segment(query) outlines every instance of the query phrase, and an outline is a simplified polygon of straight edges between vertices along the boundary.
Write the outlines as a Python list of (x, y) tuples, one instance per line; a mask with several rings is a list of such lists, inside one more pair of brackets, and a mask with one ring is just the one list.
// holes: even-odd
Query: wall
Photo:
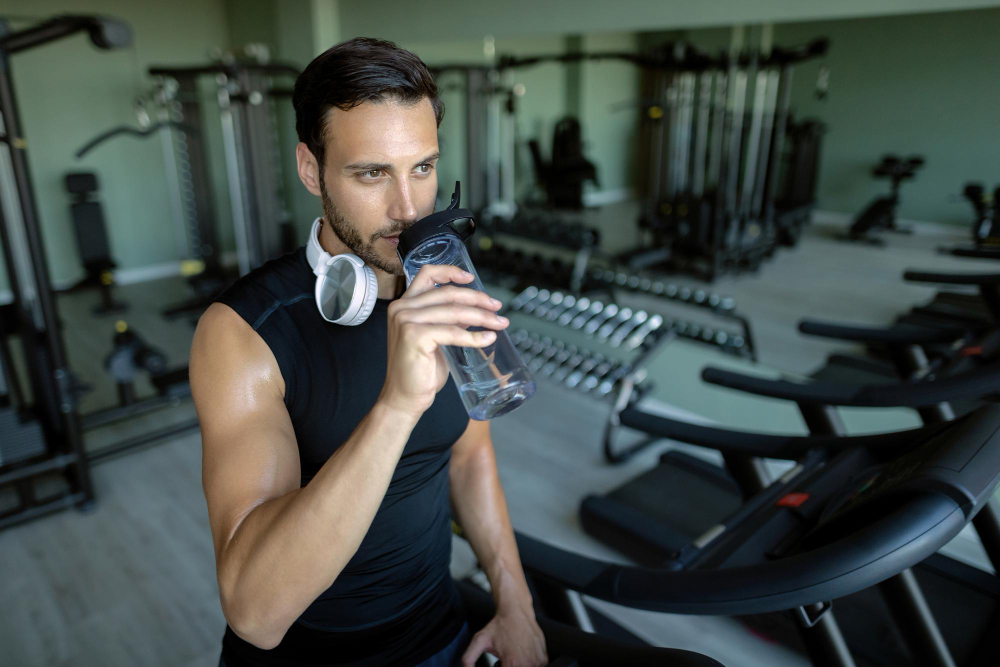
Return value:
[[(824, 36), (832, 40), (829, 56), (796, 67), (792, 105), (797, 116), (818, 118), (828, 126), (823, 140), (818, 208), (854, 216), (873, 198), (888, 192), (888, 181), (871, 177), (871, 169), (885, 153), (924, 155), (926, 163), (914, 180), (903, 184), (899, 212), (901, 218), (968, 225), (972, 221), (971, 207), (959, 197), (965, 181), (980, 180), (991, 186), (1000, 183), (1000, 134), (996, 130), (997, 110), (1000, 106), (1000, 87), (995, 79), (1000, 71), (1000, 52), (996, 48), (995, 28), (1000, 24), (1000, 9), (815, 22), (779, 24), (774, 27), (775, 44), (796, 45)], [(721, 49), (729, 42), (729, 29), (687, 30), (683, 35), (701, 49)], [(817, 99), (814, 86), (820, 66), (830, 68), (830, 91), (825, 99)]]
[(805, 63), (798, 71), (793, 103), (799, 114), (821, 118), (830, 127), (824, 138), (819, 207), (854, 214), (871, 199), (888, 191), (888, 181), (871, 178), (870, 169), (885, 153), (924, 155), (926, 164), (913, 181), (902, 185), (899, 215), (905, 218), (971, 224), (971, 206), (957, 198), (966, 180), (985, 180), (990, 187), (1000, 183), (1000, 132), (996, 131), (1000, 101), (1000, 54), (995, 31), (1000, 24), (1000, 9), (776, 26), (776, 38), (784, 43), (800, 43), (820, 34), (830, 37), (832, 46), (827, 63), (831, 73), (829, 96), (818, 101), (812, 91), (820, 62)]
[(687, 0), (620, 0), (614, 3), (603, 0), (512, 0), (488, 3), (459, 0), (438, 0), (417, 6), (406, 0), (387, 0), (374, 4), (366, 0), (340, 0), (340, 23), (344, 35), (376, 34), (395, 41), (406, 41), (418, 34), (420, 40), (452, 40), (464, 37), (475, 39), (488, 35), (575, 34), (621, 31), (637, 31), (784, 21), (801, 21), (862, 16), (872, 16), (1000, 6), (996, 0), (865, 0), (753, 0), (714, 0), (710, 2)]

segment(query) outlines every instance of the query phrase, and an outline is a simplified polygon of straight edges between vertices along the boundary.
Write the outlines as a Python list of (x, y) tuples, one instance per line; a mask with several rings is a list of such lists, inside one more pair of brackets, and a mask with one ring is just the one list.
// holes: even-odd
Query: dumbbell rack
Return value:
[(644, 364), (654, 351), (673, 338), (686, 338), (714, 345), (734, 354), (745, 354), (746, 340), (738, 333), (716, 332), (706, 335), (694, 325), (679, 321), (669, 321), (660, 315), (581, 297), (529, 286), (512, 299), (504, 313), (529, 315), (547, 323), (542, 327), (550, 332), (531, 331), (534, 327), (512, 329), (511, 336), (516, 348), (532, 373), (571, 388), (603, 399), (627, 384), (630, 399), (649, 391)]
[(574, 291), (580, 291), (591, 256), (600, 243), (600, 231), (579, 222), (561, 220), (557, 218), (547, 218), (542, 221), (539, 215), (532, 218), (514, 216), (510, 219), (501, 217), (484, 220), (481, 226), (483, 234), (480, 239), (480, 249), (486, 251), (493, 249), (500, 250), (495, 238), (497, 234), (513, 236), (576, 252), (568, 276), (568, 287)]
[(716, 316), (734, 321), (739, 327), (739, 332), (730, 332), (681, 320), (674, 320), (671, 325), (678, 329), (677, 336), (719, 347), (725, 352), (757, 360), (755, 344), (750, 323), (747, 318), (737, 312), (735, 300), (731, 297), (720, 295), (700, 289), (677, 285), (629, 273), (594, 267), (589, 271), (585, 289), (586, 294), (599, 289), (613, 290), (618, 289), (650, 295), (677, 303), (709, 310)]

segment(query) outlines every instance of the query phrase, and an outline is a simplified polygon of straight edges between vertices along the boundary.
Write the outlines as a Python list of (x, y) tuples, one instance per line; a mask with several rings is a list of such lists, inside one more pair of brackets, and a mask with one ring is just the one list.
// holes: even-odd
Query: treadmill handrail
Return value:
[(906, 270), (904, 274), (904, 279), (911, 282), (920, 282), (931, 283), (980, 286), (989, 285), (1000, 285), (1000, 273), (972, 273), (968, 274), (954, 273), (942, 273), (914, 270)]
[(695, 424), (645, 412), (634, 406), (629, 406), (619, 414), (620, 425), (640, 430), (651, 435), (718, 450), (724, 454), (735, 454), (757, 457), (794, 460), (811, 450), (818, 449), (833, 452), (861, 447), (875, 449), (901, 447), (934, 434), (954, 424), (937, 424), (909, 430), (883, 433), (851, 436), (816, 436), (784, 435), (739, 431)]
[(961, 399), (976, 398), (998, 393), (1000, 389), (1000, 363), (985, 368), (930, 381), (903, 383), (872, 384), (852, 386), (818, 382), (794, 382), (787, 380), (773, 380), (713, 367), (704, 367), (701, 376), (705, 382), (757, 395), (794, 401), (801, 404), (866, 407), (921, 407)]
[(799, 322), (798, 329), (803, 334), (849, 341), (909, 345), (944, 344), (951, 343), (968, 335), (968, 330), (960, 327), (949, 327), (933, 328), (902, 324), (886, 327), (841, 324), (807, 319)]
[[(782, 611), (844, 596), (870, 587), (924, 560), (951, 540), (967, 522), (962, 508), (950, 498), (936, 493), (921, 494), (849, 537), (811, 551), (754, 565), (729, 568), (681, 571), (609, 563), (572, 553), (521, 534), (516, 534), (521, 561), (528, 573), (592, 597), (629, 607), (667, 613), (714, 615), (733, 615)], [(926, 526), (923, 530), (906, 529), (919, 524)]]

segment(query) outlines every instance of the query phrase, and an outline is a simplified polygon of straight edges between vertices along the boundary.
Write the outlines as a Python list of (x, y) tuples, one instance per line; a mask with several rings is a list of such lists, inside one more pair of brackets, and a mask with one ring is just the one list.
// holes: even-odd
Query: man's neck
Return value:
[[(371, 266), (376, 276), (378, 287), (378, 299), (395, 299), (405, 288), (405, 283), (403, 277), (390, 274), (374, 266)], [(331, 255), (352, 253), (351, 249), (346, 246), (334, 232), (330, 224), (324, 219), (320, 227), (319, 240), (321, 248)]]

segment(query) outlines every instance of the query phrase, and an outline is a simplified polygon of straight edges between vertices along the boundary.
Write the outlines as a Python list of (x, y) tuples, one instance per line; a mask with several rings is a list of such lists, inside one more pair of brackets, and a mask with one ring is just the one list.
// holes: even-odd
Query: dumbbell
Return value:
[(625, 348), (628, 350), (633, 350), (642, 345), (646, 338), (652, 333), (658, 330), (663, 324), (663, 317), (657, 314), (652, 316), (630, 335), (625, 342)]
[(604, 361), (604, 356), (598, 353), (592, 356), (580, 364), (578, 368), (568, 375), (564, 383), (567, 387), (572, 388), (576, 387), (586, 374), (587, 374), (597, 366)]
[(597, 394), (603, 397), (612, 391), (617, 383), (619, 381), (632, 370), (632, 365), (628, 363), (619, 366), (602, 379), (597, 389)]
[(611, 360), (606, 360), (598, 365), (580, 381), (579, 386), (580, 390), (586, 393), (598, 386), (601, 380), (620, 365), (620, 361), (616, 359)]
[(586, 311), (592, 305), (588, 297), (581, 297), (575, 301), (573, 307), (566, 310), (558, 316), (558, 324), (564, 326), (568, 325), (574, 320), (576, 316)]
[(643, 310), (639, 310), (628, 320), (616, 329), (608, 338), (608, 342), (611, 346), (616, 348), (620, 346), (626, 337), (633, 331), (644, 323), (649, 318), (648, 313)]
[(616, 316), (619, 311), (618, 305), (610, 304), (585, 324), (583, 328), (584, 333), (588, 335), (592, 335), (607, 321)]
[(546, 312), (545, 317), (547, 320), (552, 321), (556, 320), (560, 315), (573, 307), (577, 301), (575, 296), (571, 295), (565, 295), (561, 304), (550, 309)]
[(540, 305), (548, 301), (552, 294), (546, 289), (542, 289), (538, 291), (537, 295), (523, 306), (522, 311), (530, 314)]
[(569, 359), (577, 354), (577, 348), (573, 345), (569, 345), (560, 351), (548, 362), (541, 367), (541, 374), (547, 377), (551, 375)]
[(556, 355), (560, 351), (566, 346), (562, 341), (556, 341), (532, 359), (528, 366), (530, 371), (534, 372), (538, 371), (541, 367)]
[(526, 330), (522, 328), (523, 329), (518, 329), (510, 333), (510, 337), (513, 344), (517, 347), (521, 342), (529, 337), (530, 333)]
[(533, 285), (526, 288), (511, 300), (510, 305), (510, 309), (515, 311), (519, 310), (538, 295), (539, 289)]
[(614, 316), (606, 321), (596, 332), (597, 339), (601, 342), (606, 342), (609, 337), (618, 326), (626, 322), (632, 317), (633, 313), (631, 308), (626, 307), (617, 312)]
[(527, 336), (522, 338), (515, 343), (516, 348), (520, 354), (525, 354), (539, 338), (539, 335), (535, 333), (531, 333)]
[(551, 376), (554, 381), (561, 382), (572, 372), (591, 357), (591, 353), (585, 350), (580, 350), (568, 359), (566, 363), (554, 371)]
[(540, 305), (534, 310), (533, 314), (537, 317), (541, 318), (545, 316), (548, 312), (562, 303), (564, 299), (564, 295), (560, 292), (553, 292), (548, 301)]
[(570, 329), (578, 330), (584, 327), (585, 323), (603, 311), (605, 305), (600, 301), (593, 301), (586, 311), (574, 317), (570, 324)]

